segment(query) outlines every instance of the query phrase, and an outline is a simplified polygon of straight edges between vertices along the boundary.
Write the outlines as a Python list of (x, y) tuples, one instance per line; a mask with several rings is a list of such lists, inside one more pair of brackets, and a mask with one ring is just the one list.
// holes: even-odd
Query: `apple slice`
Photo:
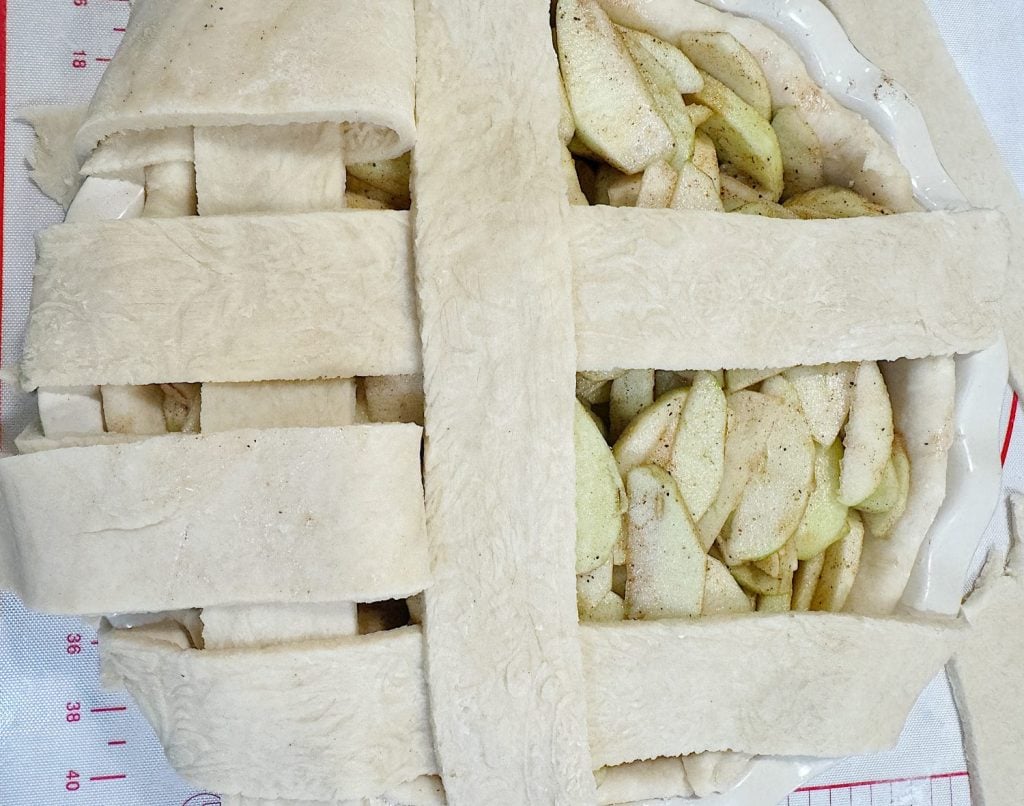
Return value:
[(777, 368), (769, 368), (765, 369), (734, 369), (725, 371), (725, 380), (726, 390), (731, 393), (739, 391), (755, 385), (784, 370)]
[(810, 610), (814, 595), (821, 573), (824, 564), (825, 556), (824, 552), (808, 560), (801, 561), (793, 578), (793, 589), (790, 610), (804, 612)]
[(887, 215), (886, 209), (869, 201), (855, 192), (846, 188), (826, 186), (813, 189), (793, 196), (784, 202), (784, 206), (794, 212), (802, 219), (835, 219)]
[(733, 167), (723, 163), (720, 167), (720, 180), (721, 198), (725, 211), (732, 212), (750, 204), (775, 203), (768, 194), (761, 192), (750, 185), (749, 181), (736, 177)]
[(681, 95), (699, 91), (703, 86), (703, 80), (698, 70), (680, 49), (665, 41), (646, 32), (620, 26), (616, 26), (631, 52), (637, 46), (642, 47), (655, 58), (670, 75), (677, 93)]
[(350, 164), (346, 166), (347, 174), (399, 200), (400, 204), (408, 208), (410, 197), (411, 152), (407, 152), (401, 156), (391, 159), (358, 164)]
[(645, 45), (640, 37), (625, 37), (626, 46), (649, 90), (656, 109), (672, 134), (675, 146), (669, 161), (672, 167), (678, 171), (689, 161), (693, 153), (695, 130), (691, 119), (685, 108), (685, 104), (672, 74)]
[(626, 560), (626, 609), (628, 617), (634, 619), (654, 619), (700, 615), (703, 603), (706, 571), (706, 556), (682, 497), (673, 479), (662, 469), (652, 465), (643, 465), (630, 471), (626, 478), (628, 498)]
[(848, 506), (856, 506), (869, 496), (881, 482), (887, 463), (892, 452), (894, 433), (892, 407), (882, 374), (874, 361), (859, 364), (855, 375), (849, 415), (844, 437), (844, 454), (841, 467), (839, 500)]
[(720, 194), (713, 179), (695, 166), (692, 162), (686, 162), (679, 171), (677, 184), (670, 205), (674, 209), (682, 209), (716, 211), (723, 211)]
[(700, 92), (687, 96), (688, 99), (706, 106), (715, 113), (700, 127), (713, 140), (721, 160), (728, 162), (755, 182), (771, 201), (777, 201), (781, 196), (783, 188), (783, 164), (777, 136), (768, 121), (720, 81), (704, 73), (705, 86)]
[(613, 453), (623, 478), (633, 468), (646, 463), (665, 465), (668, 461), (679, 417), (688, 395), (688, 388), (678, 388), (660, 397), (655, 403), (642, 411), (625, 429), (614, 445)]
[(777, 136), (783, 160), (784, 191), (783, 198), (788, 198), (825, 185), (823, 153), (819, 139), (797, 107), (784, 107), (776, 112), (772, 120), (772, 126)]
[(768, 438), (781, 404), (776, 399), (755, 392), (743, 391), (728, 396), (727, 403), (728, 408), (723, 475), (716, 498), (700, 520), (698, 527), (704, 547), (710, 549), (741, 499), (744, 489), (751, 477), (764, 463)]
[(620, 373), (614, 372), (592, 372), (584, 371), (576, 373), (576, 396), (586, 403), (591, 405), (609, 402), (611, 383)]
[(814, 463), (814, 484), (803, 516), (794, 536), (797, 556), (800, 560), (808, 560), (821, 553), (842, 536), (847, 522), (848, 507), (839, 500), (839, 486), (842, 446), (837, 440), (827, 447), (816, 445)]
[(750, 600), (724, 564), (713, 557), (707, 556), (705, 590), (702, 611), (702, 615), (713, 615), (739, 613), (752, 611)]
[(756, 610), (759, 612), (788, 612), (791, 610), (792, 592), (779, 594), (758, 596)]
[(850, 512), (847, 530), (843, 537), (832, 545), (825, 553), (821, 574), (811, 604), (811, 610), (838, 612), (843, 609), (859, 569), (864, 537), (864, 528), (860, 518), (855, 512)]
[(857, 367), (856, 363), (839, 363), (796, 367), (786, 371), (786, 376), (796, 389), (802, 410), (811, 429), (812, 437), (821, 445), (829, 445), (836, 439), (848, 415)]
[(792, 589), (793, 575), (789, 574), (778, 578), (768, 575), (752, 564), (745, 564), (731, 567), (730, 571), (737, 583), (747, 592), (761, 596), (771, 596), (791, 593)]
[(718, 80), (747, 103), (765, 120), (770, 119), (772, 107), (770, 91), (766, 77), (756, 58), (730, 34), (725, 32), (690, 32), (682, 35), (679, 40), (680, 49), (696, 67)]
[(710, 178), (714, 183), (716, 194), (720, 196), (720, 172), (716, 150), (710, 138), (702, 132), (698, 132), (695, 137), (694, 151), (692, 162), (695, 167)]
[(779, 408), (767, 442), (767, 455), (763, 470), (753, 475), (743, 491), (741, 499), (733, 514), (730, 531), (722, 546), (726, 563), (732, 565), (763, 558), (780, 549), (795, 532), (804, 513), (811, 486), (814, 458), (814, 444), (805, 420), (797, 407), (779, 402)]
[(775, 397), (789, 404), (799, 407), (800, 403), (796, 390), (784, 374), (779, 373), (766, 379), (761, 383), (760, 388), (761, 393)]
[(748, 215), (754, 215), (778, 219), (800, 219), (798, 216), (779, 204), (765, 200), (747, 203), (735, 209), (735, 212)]
[(726, 397), (712, 374), (698, 371), (681, 412), (668, 461), (664, 467), (676, 482), (693, 519), (699, 520), (715, 500), (724, 472), (724, 450), (727, 420)]
[(695, 129), (707, 121), (713, 114), (712, 110), (705, 106), (695, 103), (688, 103), (686, 108)]
[(891, 461), (895, 470), (897, 482), (897, 495), (894, 503), (887, 511), (876, 513), (867, 512), (862, 514), (862, 518), (866, 527), (875, 538), (887, 538), (906, 509), (910, 483), (910, 463), (901, 438), (897, 435), (894, 440), (893, 453)]
[(586, 621), (601, 622), (621, 621), (625, 619), (625, 603), (623, 598), (614, 592), (609, 592), (601, 601), (599, 604), (586, 613), (582, 620)]
[(635, 207), (646, 208), (663, 209), (668, 207), (672, 201), (679, 178), (678, 172), (667, 162), (662, 160), (654, 163), (646, 168), (643, 172)]
[(575, 135), (576, 127), (570, 104), (561, 75), (559, 75), (560, 114), (558, 126), (558, 134), (561, 141), (567, 148)]
[(793, 574), (797, 568), (798, 560), (795, 540), (791, 537), (778, 551), (761, 560), (755, 561), (753, 565), (771, 576), (781, 579), (786, 574)]
[(611, 433), (612, 439), (617, 439), (631, 422), (645, 409), (653, 403), (654, 370), (627, 370), (612, 381), (609, 406)]
[(559, 62), (579, 138), (582, 143), (612, 165), (627, 174), (638, 173), (656, 160), (666, 158), (673, 152), (675, 145), (672, 133), (658, 112), (647, 85), (633, 61), (625, 44), (597, 0), (558, 0), (555, 13)]
[(612, 589), (613, 566), (610, 558), (609, 560), (589, 573), (581, 574), (576, 577), (577, 599), (578, 609), (581, 614), (588, 612), (598, 606), (605, 597)]
[(873, 492), (857, 505), (856, 509), (863, 513), (880, 514), (890, 511), (898, 500), (900, 492), (900, 486), (893, 458), (891, 456), (885, 467), (881, 480)]
[(626, 498), (622, 480), (615, 460), (603, 436), (586, 408), (576, 400), (574, 432), (576, 475), (576, 574), (586, 574), (601, 566), (611, 557), (614, 545), (623, 527), (623, 515), (626, 509)]

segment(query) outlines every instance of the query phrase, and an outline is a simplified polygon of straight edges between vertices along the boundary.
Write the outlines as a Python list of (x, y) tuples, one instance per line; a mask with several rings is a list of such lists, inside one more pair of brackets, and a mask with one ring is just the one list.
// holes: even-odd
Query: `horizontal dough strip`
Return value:
[(69, 386), (71, 377), (88, 378), (83, 384), (142, 384), (164, 382), (287, 380), (419, 373), (419, 340), (412, 275), (408, 212), (353, 211), (289, 216), (195, 217), (61, 225), (38, 237), (32, 311), (23, 363), (25, 381), (33, 388), (39, 385)]
[[(74, 145), (82, 161), (109, 136), (129, 132), (199, 126), (335, 122), (344, 126), (346, 159), (357, 162), (394, 157), (410, 149), (414, 138), (415, 32), (411, 0), (266, 0), (218, 5), (201, 0), (135, 0), (127, 33), (104, 75)], [(105, 171), (118, 161), (109, 153), (104, 160)]]
[(385, 632), (255, 650), (190, 650), (131, 631), (113, 630), (100, 637), (105, 684), (125, 686), (155, 729), (171, 764), (188, 780), (211, 791), (269, 799), (332, 801), (376, 796), (436, 770), (422, 663), (422, 633), (418, 626)]
[(288, 602), (373, 601), (409, 596), (426, 588), (430, 579), (420, 465), (420, 427), (400, 424), (320, 428), (243, 430), (196, 436), (170, 435), (127, 444), (53, 450), (0, 460), (0, 588), (15, 590), (35, 610), (66, 614), (158, 611), (207, 605)]
[[(918, 693), (954, 652), (965, 632), (960, 619), (869, 618), (844, 614), (802, 613), (676, 621), (585, 624), (580, 627), (585, 672), (590, 744), (594, 765), (612, 765), (638, 759), (728, 748), (754, 754), (836, 756), (880, 750), (894, 745)], [(329, 672), (305, 684), (313, 687), (293, 709), (294, 693), (267, 699), (260, 708), (276, 735), (267, 738), (245, 730), (245, 749), (232, 740), (238, 713), (249, 709), (243, 699), (258, 701), (292, 670), (302, 675), (315, 651), (320, 668), (344, 667), (351, 658), (353, 639), (232, 652), (187, 650), (118, 630), (101, 641), (106, 673), (124, 682), (153, 724), (177, 770), (198, 785), (229, 794), (331, 800), (345, 793), (347, 771), (332, 761), (353, 730), (376, 729), (371, 743), (390, 754), (397, 745), (417, 759), (427, 758), (433, 747), (426, 705), (401, 724), (388, 720), (398, 687), (367, 689), (339, 684)], [(378, 634), (380, 642), (394, 641), (388, 667), (410, 691), (423, 692), (419, 628)], [(273, 771), (273, 777), (254, 781), (249, 773), (253, 767)], [(303, 764), (280, 763), (277, 752), (294, 753)], [(320, 705), (312, 728), (307, 722), (309, 700)], [(327, 687), (332, 696), (320, 702), (317, 687)]]
[[(647, 367), (685, 369), (778, 366), (964, 353), (990, 345), (998, 335), (997, 306), (1009, 248), (1002, 216), (988, 211), (940, 212), (830, 221), (789, 221), (705, 212), (597, 207), (572, 209), (577, 341), (580, 369)], [(419, 373), (420, 357), (407, 212), (350, 212), (301, 215), (155, 219), (57, 226), (40, 235), (32, 312), (21, 372), (25, 387), (166, 382), (282, 380)]]

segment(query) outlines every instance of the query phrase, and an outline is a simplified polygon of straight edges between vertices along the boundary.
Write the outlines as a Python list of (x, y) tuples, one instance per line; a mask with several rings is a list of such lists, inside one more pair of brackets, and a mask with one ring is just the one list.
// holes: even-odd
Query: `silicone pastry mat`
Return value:
[[(198, 792), (173, 774), (145, 720), (125, 695), (104, 692), (99, 685), (95, 632), (78, 619), (45, 617), (26, 611), (12, 595), (0, 598), (0, 805), (49, 806), (56, 804), (144, 804), (148, 806), (212, 806), (220, 802), (214, 794)], [(62, 212), (29, 183), (25, 161), (32, 139), (30, 128), (18, 121), (18, 109), (37, 103), (86, 103), (118, 43), (128, 15), (129, 0), (11, 0), (0, 7), (0, 23), (5, 29), (5, 110), (2, 295), (0, 357), (5, 366), (18, 360), (30, 298), (34, 231), (60, 220)], [(957, 716), (944, 674), (927, 687), (908, 721), (898, 748), (884, 754), (845, 759), (786, 798), (790, 806), (841, 804), (957, 806), (971, 802)], [(979, 0), (965, 16), (960, 0), (928, 0), (945, 38), (1018, 180), (1024, 189), (1024, 138), (1020, 134), (1020, 90), (1004, 76), (1016, 65), (1024, 70), (1024, 30), (1016, 0)], [(1003, 406), (1004, 488), (1024, 488), (1024, 441), (1012, 437), (1019, 402), (1008, 391)], [(33, 416), (34, 402), (6, 383), (0, 386), (0, 425), (5, 452)], [(983, 541), (983, 548), (1007, 542), (1006, 513), (1000, 508)]]

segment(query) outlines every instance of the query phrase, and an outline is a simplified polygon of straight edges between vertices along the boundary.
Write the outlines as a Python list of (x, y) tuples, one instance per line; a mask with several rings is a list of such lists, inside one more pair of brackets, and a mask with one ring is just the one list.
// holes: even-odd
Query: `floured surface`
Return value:
[(158, 219), (57, 226), (40, 235), (31, 322), (21, 371), (27, 385), (135, 384), (200, 381), (248, 381), (419, 372), (417, 331), (406, 212), (352, 212), (303, 215)]
[(409, 149), (414, 137), (413, 98), (415, 59), (413, 12), (411, 0), (382, 0), (370, 4), (354, 0), (220, 0), (181, 0), (169, 5), (161, 0), (145, 0), (133, 3), (132, 19), (120, 48), (103, 77), (75, 145), (83, 158), (108, 135), (120, 132), (185, 126), (332, 122), (346, 125), (346, 151), (353, 162), (393, 157)]
[(129, 444), (43, 452), (0, 460), (0, 478), (5, 526), (0, 532), (17, 559), (3, 587), (16, 590), (30, 607), (47, 612), (90, 614), (166, 610), (204, 605), (266, 602), (369, 601), (410, 595), (423, 589), (429, 581), (419, 456), (420, 428), (409, 425), (376, 425), (334, 429), (294, 429), (239, 431), (198, 437), (166, 436)]
[(985, 588), (965, 606), (965, 614), (973, 629), (949, 666), (950, 680), (961, 716), (975, 806), (999, 806), (1016, 802), (1020, 792), (1020, 752), (1024, 744), (1024, 708), (1018, 695), (1024, 675), (1024, 638), (1021, 631), (1024, 615), (1024, 560), (1020, 543), (1024, 516), (1024, 499), (1015, 494), (1011, 499), (1014, 536), (1008, 562), (1004, 572), (997, 570), (985, 582)]
[(906, 510), (888, 537), (878, 538), (868, 534), (865, 538), (858, 571), (845, 609), (850, 612), (882, 615), (890, 613), (896, 608), (904, 592), (922, 544), (946, 495), (946, 480), (949, 449), (953, 440), (953, 415), (955, 388), (954, 360), (942, 357), (915, 361), (902, 360), (881, 366), (893, 407), (893, 420), (896, 431), (903, 436), (910, 461), (910, 489)]
[(411, 627), (384, 633), (258, 650), (187, 650), (126, 631), (108, 631), (101, 640), (104, 679), (108, 686), (124, 686), (133, 695), (159, 736), (172, 765), (187, 779), (211, 791), (260, 797), (327, 801), (373, 796), (435, 770), (423, 679), (420, 628)]
[(799, 614), (702, 619), (691, 621), (632, 622), (581, 625), (592, 753), (595, 765), (612, 765), (640, 759), (708, 750), (733, 750), (750, 754), (838, 756), (883, 750), (896, 744), (906, 716), (924, 685), (939, 671), (963, 639), (962, 623), (952, 620), (869, 619), (847, 614)]
[(242, 214), (272, 211), (276, 213), (297, 213), (341, 210), (344, 206), (345, 175), (341, 128), (336, 124), (293, 124), (272, 126), (244, 126), (200, 127), (195, 130), (195, 162), (199, 215)]
[(498, 0), (424, 0), (417, 5), (418, 50), (431, 56), (420, 60), (417, 86), (418, 136), (413, 162), (417, 275), (422, 323), (426, 424), (425, 477), (429, 533), (433, 544), (435, 581), (425, 596), (426, 660), (439, 765), (451, 804), (512, 803), (592, 804), (596, 797), (587, 744), (574, 583), (574, 368), (570, 262), (562, 219), (567, 210), (556, 129), (559, 101), (546, 3), (511, 4)]
[(959, 213), (917, 213), (886, 217), (820, 221), (791, 221), (703, 212), (596, 207), (571, 209), (570, 220), (576, 291), (576, 331), (580, 367), (591, 370), (637, 367), (680, 369), (757, 368), (869, 359), (889, 359), (967, 352), (991, 345), (999, 334), (993, 315), (999, 308), (1008, 247), (1005, 224), (1000, 214), (983, 211)]

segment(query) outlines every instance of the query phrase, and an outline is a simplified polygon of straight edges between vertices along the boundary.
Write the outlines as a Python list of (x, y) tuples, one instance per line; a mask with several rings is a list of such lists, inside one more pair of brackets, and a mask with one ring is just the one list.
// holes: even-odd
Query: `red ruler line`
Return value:
[(109, 706), (93, 708), (89, 709), (93, 713), (100, 713), (117, 712), (126, 711), (127, 707), (123, 705), (118, 706)]
[(126, 745), (126, 740), (110, 740), (107, 745), (114, 746), (121, 746)]
[(1018, 394), (1014, 391), (1012, 397), (1009, 413), (1007, 429), (1005, 435), (1001, 453), (1001, 464), (1005, 465), (1013, 434), (1019, 401)]
[[(0, 111), (3, 115), (4, 124), (2, 133), (0, 133), (0, 236), (5, 228), (4, 203), (5, 190), (6, 156), (7, 68), (7, 0), (1, 0), (0, 5)], [(2, 334), (3, 308), (3, 282), (4, 256), (3, 238), (0, 237), (0, 334)], [(2, 363), (2, 337), (0, 337), (0, 363)], [(3, 428), (4, 423), (0, 422), (0, 440), (2, 440)]]
[(810, 786), (798, 788), (795, 792), (805, 792), (830, 791), (877, 785), (887, 785), (920, 781), (931, 781), (951, 779), (969, 776), (966, 770), (922, 776), (916, 776), (887, 779), (870, 780), (842, 783)]
[(118, 774), (100, 775), (94, 776), (90, 776), (89, 781), (95, 782), (102, 781), (122, 780), (127, 778), (126, 774), (122, 773)]

